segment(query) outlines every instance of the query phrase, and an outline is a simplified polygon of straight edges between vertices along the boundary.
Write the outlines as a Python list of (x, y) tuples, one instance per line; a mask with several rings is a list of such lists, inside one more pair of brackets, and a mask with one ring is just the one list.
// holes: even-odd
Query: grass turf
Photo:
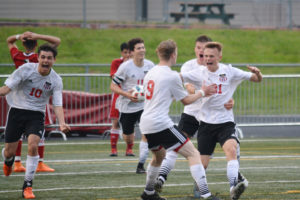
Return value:
[[(113, 200), (138, 199), (143, 190), (145, 182), (145, 175), (134, 174), (138, 159), (138, 140), (134, 148), (137, 157), (125, 157), (125, 144), (119, 141), (119, 156), (115, 158), (109, 157), (110, 149), (109, 140), (102, 140), (96, 137), (89, 139), (88, 138), (70, 139), (65, 142), (61, 140), (51, 139), (46, 141), (45, 159), (47, 164), (57, 170), (53, 173), (37, 173), (34, 182), (34, 193), (38, 199), (82, 199)], [(240, 170), (247, 178), (249, 182), (249, 187), (240, 199), (256, 200), (277, 199), (300, 199), (300, 192), (299, 188), (300, 182), (300, 140), (295, 138), (290, 139), (244, 139), (241, 143), (241, 161)], [(176, 163), (175, 169), (171, 173), (161, 195), (169, 200), (190, 200), (194, 199), (192, 193), (193, 181), (189, 171), (187, 161), (180, 156)], [(207, 170), (207, 176), (210, 190), (218, 195), (222, 199), (229, 200), (229, 188), (226, 176), (226, 161), (223, 153), (219, 146), (218, 146)], [(24, 173), (14, 173), (9, 177), (5, 177), (0, 171), (0, 199), (21, 199), (21, 189), (24, 177)], [(26, 141), (24, 142), (22, 156), (24, 162), (27, 149)], [(3, 142), (0, 147), (3, 148)]]

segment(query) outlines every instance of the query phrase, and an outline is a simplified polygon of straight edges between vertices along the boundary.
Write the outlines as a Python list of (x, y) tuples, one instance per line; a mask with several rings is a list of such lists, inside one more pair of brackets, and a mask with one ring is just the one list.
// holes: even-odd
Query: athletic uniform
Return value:
[[(116, 93), (112, 93), (112, 100), (110, 114), (110, 118), (118, 119), (119, 117), (119, 113), (118, 108), (117, 110), (115, 106), (116, 102), (116, 101), (119, 96), (120, 95)], [(110, 75), (112, 78), (116, 72), (121, 64), (122, 64), (124, 60), (122, 58), (118, 58), (118, 59), (113, 60), (111, 64), (111, 68)]]
[[(199, 127), (199, 122), (196, 118), (197, 115), (200, 111), (199, 104), (201, 103), (201, 99), (198, 99), (198, 100), (191, 104), (187, 105), (184, 106), (184, 110), (181, 116), (178, 126), (179, 129), (186, 133), (189, 137), (193, 137), (197, 131)], [(184, 63), (181, 68), (181, 73), (183, 73), (191, 71), (196, 69), (206, 67), (198, 64), (197, 59), (193, 59)], [(190, 83), (194, 85), (197, 90), (201, 89), (202, 82), (192, 81), (188, 83)]]
[(178, 101), (186, 97), (187, 93), (182, 86), (182, 82), (178, 73), (174, 71), (172, 71), (170, 67), (166, 66), (156, 66), (151, 70), (149, 71), (144, 80), (145, 100), (144, 112), (141, 117), (140, 127), (142, 132), (146, 137), (148, 141), (149, 149), (153, 150), (158, 149), (162, 147), (169, 150), (174, 150), (179, 147), (183, 144), (188, 141), (184, 134), (180, 132), (168, 114), (169, 112), (169, 108), (173, 100), (174, 99)]
[[(123, 90), (127, 91), (131, 90), (134, 86), (138, 85), (142, 85), (144, 78), (147, 73), (154, 65), (151, 61), (144, 59), (144, 64), (141, 68), (135, 65), (133, 59), (131, 59), (122, 63), (115, 74), (113, 80), (114, 83), (120, 86)], [(144, 102), (133, 102), (128, 98), (120, 95), (116, 103), (116, 107), (121, 114), (120, 118), (120, 122), (122, 127), (123, 133), (127, 135), (134, 133), (134, 127), (135, 123), (139, 121), (141, 113), (143, 112)]]
[(198, 148), (202, 156), (203, 155), (211, 155), (213, 152), (217, 142), (219, 142), (222, 146), (228, 139), (233, 138), (239, 142), (235, 134), (235, 126), (233, 113), (233, 109), (227, 110), (223, 105), (228, 102), (232, 97), (234, 92), (239, 84), (244, 80), (249, 80), (253, 74), (250, 72), (246, 72), (239, 69), (235, 68), (230, 65), (219, 63), (219, 69), (215, 72), (211, 72), (206, 68), (185, 73), (182, 73), (183, 79), (188, 82), (192, 80), (205, 81), (205, 84), (209, 85), (214, 83), (217, 84), (217, 93), (209, 97), (203, 98), (197, 118), (200, 122), (200, 125), (198, 133)]
[(14, 47), (10, 49), (10, 52), (11, 56), (16, 68), (17, 68), (22, 65), (26, 63), (32, 62), (34, 63), (38, 63), (38, 54), (34, 53), (34, 52), (27, 54), (26, 53), (19, 50), (15, 47)]
[[(9, 87), (12, 91), (5, 97), (10, 107), (10, 110), (8, 114), (8, 120), (5, 135), (5, 142), (9, 143), (18, 141), (23, 133), (27, 134), (32, 133), (41, 136), (42, 138), (44, 130), (44, 115), (47, 102), (48, 103), (50, 96), (53, 96), (53, 106), (62, 106), (62, 81), (58, 74), (52, 69), (51, 70), (49, 75), (43, 77), (38, 71), (38, 63), (27, 63), (22, 66), (13, 72), (11, 76), (5, 81), (5, 85)], [(35, 116), (32, 118), (27, 116)]]

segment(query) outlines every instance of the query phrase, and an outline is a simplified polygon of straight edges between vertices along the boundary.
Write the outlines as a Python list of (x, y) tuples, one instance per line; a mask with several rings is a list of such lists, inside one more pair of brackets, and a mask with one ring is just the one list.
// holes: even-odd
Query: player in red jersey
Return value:
[[(60, 43), (60, 39), (57, 37), (46, 35), (39, 34), (27, 31), (21, 34), (14, 35), (7, 37), (7, 44), (10, 51), (11, 56), (16, 68), (24, 64), (29, 62), (38, 63), (38, 55), (35, 51), (37, 44), (37, 40), (42, 40), (46, 41), (50, 43), (56, 48)], [(39, 157), (39, 161), (37, 169), (37, 172), (54, 172), (55, 170), (46, 165), (43, 161), (44, 155), (44, 138), (41, 138), (38, 148)], [(22, 139), (22, 137), (19, 141), (15, 159), (14, 168), (14, 172), (25, 172), (26, 170), (24, 166), (22, 165), (21, 161)], [(16, 42), (18, 40), (22, 41), (25, 50), (24, 52), (18, 49)], [(50, 124), (51, 120), (49, 116), (50, 114), (48, 111), (48, 105), (47, 109), (45, 121), (45, 125)]]
[[(116, 101), (119, 96), (120, 95), (116, 93), (112, 93), (112, 102), (111, 107), (110, 116), (112, 123), (112, 127), (110, 132), (111, 148), (111, 152), (110, 156), (117, 156), (117, 144), (120, 132), (119, 119), (119, 112), (115, 107)], [(114, 59), (111, 64), (111, 68), (110, 75), (113, 79), (113, 77), (119, 67), (123, 62), (128, 60), (130, 56), (130, 53), (128, 45), (126, 42), (122, 43), (120, 47), (121, 53), (121, 58)]]

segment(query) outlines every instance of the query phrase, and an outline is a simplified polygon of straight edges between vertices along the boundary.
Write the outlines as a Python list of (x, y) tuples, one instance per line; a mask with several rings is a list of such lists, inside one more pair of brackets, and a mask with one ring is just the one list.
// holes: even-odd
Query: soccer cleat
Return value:
[(36, 171), (37, 172), (53, 172), (56, 170), (52, 168), (51, 168), (43, 162), (41, 160), (38, 164)]
[(142, 200), (166, 200), (166, 199), (161, 197), (155, 192), (154, 194), (150, 195), (146, 194), (146, 192), (142, 192), (144, 193), (141, 195)]
[(238, 200), (242, 194), (245, 190), (247, 186), (246, 186), (245, 182), (239, 182), (238, 184), (230, 189), (230, 196), (232, 200)]
[(246, 178), (239, 172), (238, 178), (238, 182), (236, 186), (232, 187), (230, 190), (230, 195), (232, 200), (238, 200), (242, 194), (246, 189), (248, 186), (248, 182)]
[(197, 182), (194, 182), (194, 186), (193, 191), (195, 199), (196, 198), (200, 198), (201, 196), (200, 190), (199, 189), (196, 183)]
[(12, 172), (12, 166), (9, 166), (4, 163), (3, 166), (3, 172), (5, 176), (9, 176)]
[(154, 187), (154, 188), (156, 192), (161, 193), (163, 188), (164, 181), (162, 179), (158, 178), (155, 180)]
[(127, 149), (126, 152), (126, 154), (124, 155), (129, 156), (135, 156), (132, 151), (132, 149)]
[(28, 199), (35, 199), (35, 196), (32, 191), (32, 187), (25, 187), (23, 190), (22, 194), (23, 198)]
[(146, 171), (143, 166), (141, 167), (137, 167), (136, 172), (136, 174), (142, 174), (146, 173)]
[(111, 154), (110, 155), (111, 157), (115, 157), (118, 156), (117, 153), (117, 149), (113, 148), (112, 150), (111, 148)]
[(21, 161), (15, 161), (14, 166), (14, 167), (13, 171), (16, 172), (25, 172), (26, 170), (26, 168), (22, 165)]
[(212, 195), (206, 198), (201, 197), (200, 199), (211, 200), (221, 200), (221, 199), (215, 196)]

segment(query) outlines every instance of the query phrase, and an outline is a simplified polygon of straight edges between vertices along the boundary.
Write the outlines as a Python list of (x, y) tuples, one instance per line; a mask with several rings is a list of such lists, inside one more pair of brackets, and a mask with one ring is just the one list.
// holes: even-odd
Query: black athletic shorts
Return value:
[(236, 135), (235, 125), (236, 124), (232, 122), (228, 122), (220, 124), (212, 124), (206, 123), (201, 121), (200, 124), (198, 131), (197, 139), (198, 143), (198, 149), (201, 155), (212, 155), (216, 146), (216, 143), (218, 143), (222, 146), (227, 140), (231, 139), (235, 139), (239, 144), (239, 141)]
[(146, 137), (148, 142), (148, 148), (152, 150), (157, 150), (163, 147), (167, 150), (178, 150), (182, 145), (182, 144), (186, 143), (189, 139), (180, 131), (179, 130), (177, 126), (174, 126), (172, 127), (159, 132), (151, 134), (145, 134)]
[(123, 133), (126, 135), (129, 135), (135, 132), (134, 131), (135, 124), (139, 122), (140, 120), (141, 115), (143, 111), (143, 110), (140, 111), (132, 113), (122, 113), (121, 112), (119, 121), (121, 125)]
[(43, 112), (37, 111), (26, 110), (22, 109), (12, 108), (9, 111), (6, 125), (5, 136), (5, 141), (6, 143), (10, 143), (15, 142), (19, 140), (23, 134), (27, 136), (30, 134), (34, 134), (40, 136), (38, 137), (43, 137), (44, 133), (44, 120), (45, 116)]
[(179, 130), (183, 131), (185, 133), (191, 138), (194, 136), (197, 131), (199, 127), (199, 122), (194, 116), (186, 114), (187, 113), (182, 113), (181, 116), (178, 126)]

